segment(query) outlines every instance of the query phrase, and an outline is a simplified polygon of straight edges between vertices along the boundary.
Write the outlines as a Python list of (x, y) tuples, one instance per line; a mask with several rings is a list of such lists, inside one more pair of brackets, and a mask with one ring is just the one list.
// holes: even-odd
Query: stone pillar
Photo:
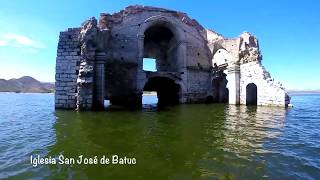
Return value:
[(94, 60), (87, 59), (81, 63), (80, 62), (79, 76), (78, 74), (77, 85), (77, 91), (76, 98), (77, 96), (76, 109), (79, 111), (86, 110), (90, 110), (92, 109), (93, 97), (94, 77), (94, 66), (95, 68)]
[(106, 58), (106, 53), (102, 52), (98, 52), (100, 53), (96, 53), (95, 60), (96, 58), (95, 67), (95, 85), (94, 94), (93, 105), (93, 109), (97, 110), (101, 110), (104, 109), (105, 90), (105, 66)]
[(81, 46), (81, 58), (78, 77), (77, 80), (77, 92), (76, 96), (77, 100), (76, 104), (76, 108), (78, 111), (85, 110), (91, 110), (93, 103), (93, 98), (95, 82), (94, 75), (95, 77), (95, 57), (96, 49), (97, 43), (96, 45), (98, 30), (97, 25), (97, 21), (95, 18), (91, 18), (83, 23), (80, 32), (79, 39)]
[(181, 91), (180, 93), (179, 102), (181, 103), (185, 103), (187, 100), (187, 85), (184, 83), (187, 83), (187, 63), (186, 65), (187, 57), (186, 53), (187, 51), (187, 42), (183, 41), (179, 41), (177, 47), (177, 63), (179, 64), (177, 64), (180, 74), (181, 72), (181, 77), (182, 81), (180, 84)]
[(143, 66), (144, 50), (144, 40), (145, 36), (143, 35), (137, 35), (138, 49), (137, 60), (138, 58), (137, 75), (136, 84), (138, 92), (137, 93), (141, 94), (141, 97), (143, 92), (143, 87), (146, 82), (146, 76), (143, 70)]
[(228, 76), (227, 74), (228, 79), (229, 97), (229, 104), (233, 104), (236, 105), (240, 104), (240, 67), (239, 63), (234, 63), (236, 64), (230, 64), (228, 68)]

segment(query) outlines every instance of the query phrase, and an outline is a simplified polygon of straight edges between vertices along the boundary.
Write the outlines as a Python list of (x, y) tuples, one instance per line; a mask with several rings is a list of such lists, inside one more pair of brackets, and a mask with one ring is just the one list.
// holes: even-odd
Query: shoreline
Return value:
[(288, 91), (287, 90), (288, 95), (295, 95), (310, 94), (320, 94), (320, 92), (316, 91), (290, 91), (292, 92)]

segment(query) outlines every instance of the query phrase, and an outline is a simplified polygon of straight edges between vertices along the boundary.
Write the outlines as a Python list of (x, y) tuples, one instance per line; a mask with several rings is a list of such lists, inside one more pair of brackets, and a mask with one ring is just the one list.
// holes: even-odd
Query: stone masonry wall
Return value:
[[(239, 38), (229, 39), (222, 39), (222, 35), (215, 34), (211, 31), (208, 31), (211, 37), (208, 41), (213, 54), (212, 64), (216, 63), (219, 66), (226, 67), (228, 76), (227, 74), (229, 93), (229, 103), (234, 104), (246, 104), (246, 88), (248, 84), (253, 83), (257, 86), (257, 105), (278, 106), (286, 106), (290, 103), (290, 99), (285, 90), (280, 83), (273, 80), (270, 75), (262, 65), (261, 63), (262, 59), (262, 55), (259, 48), (259, 42), (254, 36), (247, 32), (242, 33)], [(232, 74), (229, 72), (235, 72)]]
[(262, 65), (261, 63), (262, 59), (262, 55), (259, 48), (259, 43), (257, 39), (248, 32), (244, 32), (240, 37), (240, 50), (239, 54), (240, 68), (240, 104), (246, 104), (246, 88), (249, 83), (254, 83), (257, 87), (257, 105), (278, 106), (285, 106), (289, 103), (289, 99), (287, 94), (286, 94), (285, 90), (280, 83), (273, 80), (270, 75)]
[(58, 109), (75, 109), (76, 107), (77, 78), (78, 74), (80, 59), (80, 49), (78, 36), (79, 36), (80, 28), (69, 28), (68, 30), (60, 33), (58, 46), (57, 53), (56, 63), (55, 90), (55, 107)]
[[(203, 29), (200, 25), (187, 23), (187, 15), (184, 14), (178, 17), (176, 12), (151, 8), (133, 7), (131, 8), (126, 8), (124, 12), (117, 15), (108, 15), (104, 14), (99, 23), (100, 27), (109, 26), (111, 33), (110, 42), (108, 45), (108, 58), (106, 66), (108, 70), (106, 73), (107, 85), (106, 89), (107, 97), (111, 97), (116, 95), (124, 97), (126, 93), (131, 96), (132, 88), (136, 88), (137, 94), (142, 94), (143, 88), (148, 81), (146, 73), (142, 69), (142, 59), (144, 56), (144, 32), (149, 28), (156, 25), (168, 28), (173, 33), (176, 40), (175, 50), (177, 55), (171, 56), (176, 58), (172, 59), (178, 68), (177, 72), (181, 73), (181, 80), (182, 98), (181, 102), (200, 102), (207, 97), (208, 87), (210, 86), (209, 69), (211, 65), (210, 60), (210, 53), (205, 40), (201, 33)], [(124, 63), (128, 65), (132, 64), (132, 66), (137, 65), (137, 67), (127, 68), (123, 65), (118, 68), (117, 64)], [(129, 90), (122, 92), (118, 91), (119, 86), (124, 86)], [(118, 81), (111, 80), (114, 76)], [(171, 71), (168, 67), (166, 71)], [(140, 11), (136, 12), (137, 8)], [(136, 69), (136, 76), (134, 73)], [(121, 76), (115, 74), (122, 74)]]
[[(144, 33), (154, 27), (165, 28), (173, 34), (173, 42), (170, 46), (172, 51), (169, 55), (167, 66), (159, 72), (158, 76), (170, 75), (170, 73), (178, 73), (179, 77), (176, 83), (180, 85), (180, 103), (190, 103), (205, 102), (206, 98), (213, 95), (214, 90), (211, 71), (215, 63), (228, 74), (229, 104), (246, 104), (246, 86), (250, 83), (254, 83), (257, 87), (257, 105), (286, 106), (289, 102), (289, 98), (281, 84), (274, 81), (261, 64), (262, 57), (257, 39), (249, 33), (245, 32), (237, 38), (228, 39), (213, 31), (204, 29), (196, 20), (190, 18), (184, 13), (154, 7), (136, 6), (130, 6), (115, 14), (102, 13), (98, 24), (96, 18), (91, 18), (83, 23), (80, 28), (72, 28), (60, 33), (56, 62), (56, 77), (55, 108), (66, 109), (89, 110), (94, 109), (95, 103), (103, 108), (104, 98), (110, 99), (111, 103), (137, 105), (140, 101), (144, 86), (148, 81), (147, 72), (143, 71), (143, 58), (147, 57), (150, 52), (146, 52), (145, 39), (150, 34)], [(172, 69), (170, 63), (177, 67)]]
[(288, 104), (287, 99), (288, 101), (286, 92), (280, 83), (271, 78), (270, 74), (266, 70), (260, 63), (259, 61), (253, 61), (255, 62), (251, 62), (240, 65), (240, 104), (246, 104), (246, 88), (249, 83), (254, 83), (257, 87), (257, 105), (276, 106), (285, 106)]
[(97, 44), (98, 34), (99, 31), (97, 27), (97, 20), (93, 17), (83, 23), (80, 31), (79, 40), (81, 48), (80, 57), (80, 64), (78, 76), (77, 81), (76, 107), (77, 110), (88, 110), (92, 109), (93, 103), (93, 97), (95, 82), (95, 57)]
[(186, 102), (187, 103), (201, 103), (205, 102), (207, 97), (210, 96), (212, 96), (211, 87), (210, 89), (211, 85), (210, 74), (206, 71), (192, 70), (188, 70), (188, 77), (187, 81), (188, 85), (187, 93), (185, 94)]

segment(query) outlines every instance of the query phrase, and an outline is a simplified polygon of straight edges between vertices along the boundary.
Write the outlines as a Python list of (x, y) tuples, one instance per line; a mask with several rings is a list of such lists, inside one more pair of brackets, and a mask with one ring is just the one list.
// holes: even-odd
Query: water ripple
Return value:
[[(295, 107), (291, 109), (272, 107), (257, 107), (235, 106), (221, 104), (203, 105), (185, 105), (170, 107), (163, 109), (157, 109), (155, 105), (145, 105), (143, 111), (89, 112), (78, 113), (67, 111), (54, 111), (53, 104), (53, 96), (49, 94), (14, 94), (0, 93), (0, 178), (12, 177), (16, 179), (35, 178), (45, 179), (49, 177), (57, 179), (131, 179), (135, 177), (139, 179), (229, 179), (259, 179), (263, 178), (278, 179), (318, 179), (320, 175), (320, 95), (298, 96), (293, 96), (292, 101)], [(83, 166), (40, 166), (34, 169), (29, 161), (30, 155), (36, 155), (57, 157), (61, 154), (73, 157), (82, 154), (89, 156), (117, 154), (136, 157), (139, 163), (135, 166), (118, 167), (114, 166), (95, 167)]]

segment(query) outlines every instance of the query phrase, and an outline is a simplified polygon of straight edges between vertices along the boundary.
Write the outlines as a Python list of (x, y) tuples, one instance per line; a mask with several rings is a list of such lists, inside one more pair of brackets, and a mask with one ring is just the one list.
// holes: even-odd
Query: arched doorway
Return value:
[(256, 107), (257, 103), (257, 86), (253, 83), (251, 83), (247, 85), (246, 88), (246, 105), (255, 105)]
[(176, 84), (172, 79), (165, 77), (151, 77), (145, 85), (143, 91), (155, 91), (157, 92), (158, 100), (158, 105), (172, 105), (177, 104), (179, 103), (180, 93), (180, 85)]
[(178, 71), (177, 58), (178, 60), (177, 53), (177, 41), (175, 37), (173, 32), (163, 24), (155, 24), (147, 29), (144, 33), (144, 42), (143, 59), (155, 59), (156, 63), (156, 71), (161, 72), (173, 72)]

